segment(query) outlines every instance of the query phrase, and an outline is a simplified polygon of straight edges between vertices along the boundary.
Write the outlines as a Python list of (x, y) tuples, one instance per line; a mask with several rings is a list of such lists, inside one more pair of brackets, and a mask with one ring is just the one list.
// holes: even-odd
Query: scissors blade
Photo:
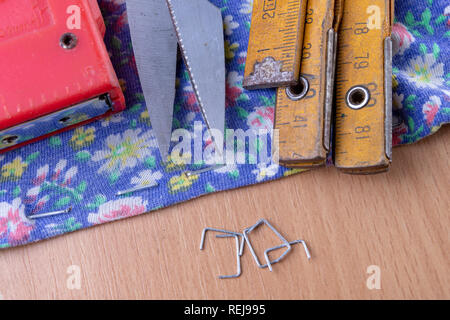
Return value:
[(166, 0), (169, 7), (171, 16), (174, 23), (179, 44), (190, 75), (194, 90), (205, 121), (209, 129), (219, 129), (223, 135), (225, 124), (225, 61), (223, 25), (221, 10), (206, 0)]
[(140, 80), (153, 129), (163, 161), (168, 158), (172, 129), (173, 108), (174, 104), (177, 56), (177, 38), (167, 5), (166, 0), (127, 0), (126, 3), (132, 41)]

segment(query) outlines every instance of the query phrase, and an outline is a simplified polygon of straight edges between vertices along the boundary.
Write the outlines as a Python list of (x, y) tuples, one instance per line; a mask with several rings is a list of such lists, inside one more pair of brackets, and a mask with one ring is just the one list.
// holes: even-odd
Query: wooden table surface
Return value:
[[(211, 195), (153, 213), (84, 230), (32, 245), (0, 251), (0, 297), (7, 299), (287, 299), (369, 299), (450, 298), (449, 219), (450, 198), (449, 146), (450, 130), (446, 127), (432, 137), (414, 145), (395, 149), (393, 166), (389, 173), (375, 176), (350, 176), (339, 173), (333, 168), (316, 170), (269, 183)], [(253, 224), (260, 218), (268, 218), (288, 240), (306, 239), (313, 257), (308, 262), (301, 246), (295, 247), (285, 260), (275, 265), (273, 272), (257, 268), (248, 248), (242, 258), (242, 275), (239, 279), (218, 280), (218, 274), (235, 274), (236, 267), (234, 239), (217, 239), (210, 233), (204, 251), (199, 250), (200, 233), (204, 227), (215, 227), (238, 231)], [(266, 226), (250, 234), (261, 259), (263, 249), (278, 243)], [(368, 289), (368, 266), (379, 266), (381, 289)], [(71, 265), (80, 267), (80, 289), (70, 290), (67, 285)]]

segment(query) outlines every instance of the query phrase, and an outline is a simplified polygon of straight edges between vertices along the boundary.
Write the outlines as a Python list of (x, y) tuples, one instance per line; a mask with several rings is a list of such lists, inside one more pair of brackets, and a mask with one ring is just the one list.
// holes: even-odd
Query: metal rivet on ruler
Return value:
[(355, 86), (350, 89), (347, 93), (346, 98), (346, 102), (348, 106), (352, 109), (356, 110), (361, 109), (367, 105), (370, 99), (370, 93), (368, 89), (362, 86)]
[(300, 76), (298, 85), (287, 87), (286, 90), (286, 94), (291, 100), (296, 101), (303, 99), (308, 93), (310, 87), (309, 82), (305, 77), (301, 76)]

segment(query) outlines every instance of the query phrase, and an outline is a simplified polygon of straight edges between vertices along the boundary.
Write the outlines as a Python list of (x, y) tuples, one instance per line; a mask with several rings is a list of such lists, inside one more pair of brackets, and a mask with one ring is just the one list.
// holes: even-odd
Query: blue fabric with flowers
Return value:
[[(29, 243), (91, 226), (144, 213), (210, 193), (279, 178), (299, 172), (283, 168), (274, 163), (264, 163), (253, 165), (228, 165), (206, 173), (187, 176), (182, 171), (191, 167), (181, 168), (171, 163), (164, 163), (160, 158), (139, 83), (132, 51), (124, 0), (98, 0), (107, 25), (106, 43), (126, 96), (128, 108), (122, 113), (0, 156), (0, 247), (5, 248)], [(450, 7), (446, 1), (428, 0), (396, 0), (396, 22), (393, 29), (394, 49), (394, 145), (412, 143), (437, 131), (441, 125), (450, 121), (450, 65), (449, 61)], [(222, 9), (224, 24), (227, 74), (226, 89), (226, 127), (232, 129), (271, 129), (273, 125), (275, 94), (274, 90), (244, 91), (242, 83), (253, 0), (210, 0)], [(177, 78), (177, 95), (175, 104), (174, 127), (192, 130), (195, 121), (202, 120), (185, 66), (180, 62)], [(118, 197), (117, 192), (155, 183), (158, 187)], [(73, 211), (61, 215), (33, 220), (30, 215), (69, 209)]]

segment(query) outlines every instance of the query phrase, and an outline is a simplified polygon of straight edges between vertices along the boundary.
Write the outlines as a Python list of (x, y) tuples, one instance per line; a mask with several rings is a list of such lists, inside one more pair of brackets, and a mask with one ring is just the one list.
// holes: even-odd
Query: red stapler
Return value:
[(103, 40), (105, 32), (105, 25), (96, 0), (0, 0), (0, 154), (10, 150), (112, 114), (125, 109), (125, 100)]

